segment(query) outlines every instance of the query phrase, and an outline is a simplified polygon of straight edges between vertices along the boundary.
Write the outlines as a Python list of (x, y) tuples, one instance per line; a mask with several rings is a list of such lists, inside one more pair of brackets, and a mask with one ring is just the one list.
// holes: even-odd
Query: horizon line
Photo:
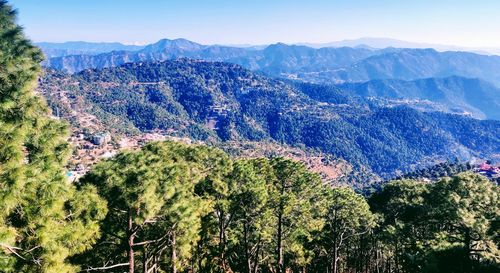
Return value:
[[(151, 42), (134, 42), (112, 41), (70, 40), (57, 42), (45, 41), (37, 41), (31, 40), (36, 44), (40, 44), (44, 43), (53, 44), (78, 43), (103, 44), (110, 44), (115, 43), (127, 46), (145, 47), (159, 42), (163, 40), (168, 40), (173, 41), (180, 40), (184, 40), (204, 46), (220, 46), (244, 48), (261, 47), (267, 47), (272, 45), (283, 44), (291, 46), (304, 46), (312, 48), (322, 48), (349, 47), (353, 48), (363, 46), (374, 49), (397, 48), (422, 49), (433, 49), (442, 52), (450, 51), (461, 52), (469, 52), (482, 55), (500, 55), (500, 47), (482, 47), (464, 46), (453, 44), (443, 44), (428, 42), (418, 42), (386, 37), (373, 37), (365, 36), (358, 38), (344, 39), (335, 41), (325, 42), (283, 42), (279, 41), (262, 44), (257, 44), (243, 43), (239, 44), (209, 43), (202, 43), (186, 38), (164, 38)], [(389, 43), (383, 46), (369, 45), (370, 41), (360, 42), (366, 39), (372, 39), (372, 42)], [(333, 45), (336, 43), (344, 43), (355, 43), (357, 44), (345, 45)], [(389, 44), (392, 43), (405, 43), (409, 45), (401, 45)], [(358, 43), (355, 41), (361, 41)]]

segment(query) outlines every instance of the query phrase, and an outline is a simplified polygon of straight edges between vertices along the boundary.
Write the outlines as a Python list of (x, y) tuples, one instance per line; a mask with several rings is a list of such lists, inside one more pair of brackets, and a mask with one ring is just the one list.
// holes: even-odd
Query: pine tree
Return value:
[(359, 237), (372, 229), (375, 224), (375, 219), (370, 210), (369, 206), (364, 197), (355, 193), (351, 188), (336, 188), (328, 190), (327, 201), (328, 211), (325, 218), (325, 226), (322, 231), (321, 241), (324, 246), (325, 251), (328, 255), (330, 268), (330, 272), (335, 273), (339, 272), (339, 262), (343, 257), (345, 251), (350, 243), (354, 243)]
[[(455, 260), (461, 260), (460, 272), (483, 272), (485, 265), (495, 265), (497, 269), (500, 264), (500, 251), (498, 243), (498, 228), (497, 224), (500, 220), (500, 212), (499, 187), (481, 175), (465, 172), (449, 178), (444, 178), (435, 184), (430, 185), (430, 191), (426, 200), (429, 222), (433, 228), (433, 239), (431, 243), (431, 257), (437, 265), (441, 266), (441, 270), (447, 268), (451, 271), (451, 264), (446, 264), (440, 256), (444, 254), (453, 256)], [(435, 264), (429, 267), (436, 267)], [(453, 264), (458, 267), (457, 263)]]
[(498, 223), (500, 218), (499, 201), (499, 187), (480, 175), (466, 172), (450, 177), (445, 177), (435, 183), (425, 183), (412, 180), (393, 181), (384, 186), (382, 191), (373, 195), (370, 199), (373, 211), (380, 214), (382, 219), (376, 238), (380, 241), (377, 247), (381, 253), (386, 252), (382, 256), (386, 266), (402, 272), (454, 272), (458, 273), (483, 272), (498, 272), (500, 261), (500, 254), (498, 246)]
[(231, 199), (232, 206), (235, 213), (232, 238), (231, 242), (233, 242), (231, 260), (237, 264), (232, 267), (238, 272), (253, 273), (257, 273), (263, 270), (262, 266), (267, 256), (273, 253), (274, 245), (272, 241), (275, 233), (273, 226), (275, 218), (270, 205), (270, 198), (269, 189), (273, 186), (267, 183), (273, 180), (273, 174), (272, 167), (268, 159), (259, 159), (243, 160), (237, 161), (234, 165), (234, 170), (231, 176), (231, 180), (235, 181), (238, 189)]
[(238, 160), (233, 165), (233, 171), (225, 178), (222, 186), (204, 185), (203, 191), (207, 198), (214, 201), (214, 211), (203, 219), (202, 240), (199, 245), (198, 269), (202, 272), (241, 272), (252, 273), (283, 270), (305, 269), (312, 260), (313, 253), (305, 247), (312, 239), (313, 233), (321, 229), (323, 222), (321, 217), (324, 210), (324, 189), (319, 176), (308, 171), (303, 163), (281, 158), (271, 159), (259, 158), (248, 160)]
[(0, 272), (74, 272), (77, 267), (68, 263), (67, 258), (90, 247), (100, 232), (97, 222), (105, 210), (105, 204), (96, 194), (92, 187), (86, 187), (79, 190), (67, 182), (64, 166), (68, 157), (67, 129), (66, 124), (50, 118), (48, 109), (44, 102), (34, 91), (41, 68), (42, 53), (25, 38), (22, 29), (15, 22), (16, 12), (4, 1), (0, 1)]
[(283, 158), (273, 158), (271, 164), (273, 173), (272, 186), (270, 189), (272, 212), (275, 218), (274, 224), (275, 230), (275, 256), (274, 266), (277, 273), (284, 273), (292, 267), (302, 269), (308, 265), (311, 260), (312, 253), (305, 248), (304, 244), (312, 240), (312, 232), (321, 230), (323, 225), (323, 221), (321, 217), (325, 208), (323, 186), (320, 177), (316, 174), (309, 172), (303, 163)]
[[(232, 201), (238, 193), (239, 188), (236, 179), (232, 179), (234, 173), (230, 173), (222, 180), (207, 180), (197, 186), (197, 193), (213, 204), (213, 210), (202, 219), (202, 237), (198, 245), (197, 258), (201, 260), (198, 263), (198, 270), (209, 270), (215, 272), (229, 272), (227, 245), (231, 231), (229, 231), (234, 222), (237, 208)], [(235, 168), (233, 172), (237, 172), (239, 168)]]
[(207, 184), (211, 181), (220, 186), (220, 181), (225, 174), (231, 170), (231, 162), (228, 156), (219, 150), (202, 146), (186, 145), (173, 142), (148, 144), (139, 151), (121, 153), (114, 158), (100, 163), (79, 182), (83, 185), (95, 185), (100, 195), (108, 201), (109, 212), (103, 223), (103, 236), (95, 248), (80, 258), (80, 262), (86, 264), (85, 268), (93, 270), (118, 269), (128, 268), (128, 272), (132, 273), (142, 269), (143, 272), (158, 272), (166, 270), (174, 273), (188, 265), (195, 246), (199, 239), (199, 233), (201, 226), (201, 217), (210, 211), (212, 207), (211, 200), (207, 200), (196, 194), (194, 189), (201, 183)]
[[(411, 272), (418, 272), (422, 262), (422, 245), (423, 237), (428, 227), (425, 205), (425, 197), (428, 191), (428, 185), (418, 181), (405, 179), (403, 180), (392, 181), (385, 185), (381, 191), (372, 195), (369, 201), (373, 212), (381, 216), (379, 227), (376, 231), (376, 236), (379, 243), (377, 260), (382, 256), (387, 267), (391, 267), (398, 271), (402, 271), (407, 270)], [(376, 270), (380, 270), (379, 265)]]

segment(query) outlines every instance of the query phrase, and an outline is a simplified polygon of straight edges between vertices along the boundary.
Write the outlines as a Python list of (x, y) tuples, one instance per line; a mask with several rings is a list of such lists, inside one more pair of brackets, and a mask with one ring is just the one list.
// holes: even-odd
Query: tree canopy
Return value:
[[(93, 261), (89, 269), (101, 268), (106, 269), (118, 266), (129, 267), (129, 273), (140, 267), (145, 273), (148, 269), (154, 269), (162, 263), (168, 263), (172, 271), (187, 266), (195, 245), (200, 235), (201, 217), (209, 212), (213, 205), (211, 200), (202, 198), (195, 193), (195, 187), (202, 182), (219, 185), (224, 174), (231, 170), (231, 162), (228, 156), (218, 150), (204, 146), (188, 146), (172, 142), (151, 143), (138, 152), (125, 152), (110, 160), (101, 163), (78, 183), (83, 187), (90, 185), (95, 186), (101, 196), (107, 200), (109, 211), (103, 223), (103, 235), (95, 248), (80, 259)], [(164, 256), (169, 253), (168, 259)]]

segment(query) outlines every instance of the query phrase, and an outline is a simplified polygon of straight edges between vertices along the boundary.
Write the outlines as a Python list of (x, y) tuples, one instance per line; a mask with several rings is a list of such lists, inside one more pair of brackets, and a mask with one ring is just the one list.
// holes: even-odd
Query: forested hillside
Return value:
[[(377, 49), (361, 47), (333, 47), (317, 48), (279, 43), (260, 48), (256, 47), (245, 48), (214, 45), (203, 45), (184, 39), (164, 39), (138, 50), (104, 52), (100, 54), (83, 54), (67, 55), (46, 59), (44, 66), (71, 73), (77, 72), (90, 68), (116, 67), (129, 62), (149, 62), (187, 58), (211, 61), (221, 61), (240, 65), (248, 69), (271, 77), (328, 85), (337, 84), (339, 88), (346, 89), (352, 95), (368, 96), (380, 99), (379, 103), (386, 105), (406, 105), (421, 110), (468, 114), (481, 119), (498, 119), (500, 115), (500, 107), (497, 99), (499, 95), (500, 74), (494, 71), (500, 71), (500, 57), (483, 55), (466, 52), (441, 52), (431, 49), (407, 49), (393, 48)], [(46, 55), (52, 54), (54, 45), (50, 44), (44, 46)], [(100, 44), (92, 45), (97, 51)]]
[[(391, 177), (395, 171), (409, 171), (416, 167), (447, 159), (469, 160), (474, 157), (496, 159), (500, 151), (499, 121), (481, 121), (461, 116), (436, 113), (424, 113), (405, 107), (384, 108), (373, 105), (363, 99), (345, 95), (345, 91), (309, 84), (291, 84), (257, 75), (239, 66), (232, 64), (181, 59), (173, 61), (146, 63), (133, 63), (114, 68), (99, 70), (87, 70), (71, 76), (55, 72), (46, 74), (41, 83), (41, 90), (48, 98), (53, 108), (58, 106), (58, 95), (62, 89), (71, 101), (85, 104), (83, 108), (97, 115), (110, 126), (126, 131), (130, 129), (146, 130), (161, 129), (192, 138), (207, 141), (248, 140), (253, 141), (273, 140), (286, 144), (310, 147), (346, 160), (357, 167), (364, 167), (385, 178)], [(62, 105), (57, 111), (65, 111)]]

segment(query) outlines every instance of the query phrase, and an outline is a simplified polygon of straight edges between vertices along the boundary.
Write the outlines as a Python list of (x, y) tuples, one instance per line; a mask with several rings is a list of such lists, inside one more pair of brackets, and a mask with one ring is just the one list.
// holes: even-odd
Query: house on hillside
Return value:
[(476, 171), (476, 172), (489, 178), (494, 180), (500, 178), (500, 167), (491, 165), (491, 162), (487, 161), (479, 165)]
[(99, 146), (104, 145), (109, 141), (111, 140), (111, 137), (109, 133), (101, 133), (99, 134), (91, 135), (90, 140), (94, 145), (98, 145)]

